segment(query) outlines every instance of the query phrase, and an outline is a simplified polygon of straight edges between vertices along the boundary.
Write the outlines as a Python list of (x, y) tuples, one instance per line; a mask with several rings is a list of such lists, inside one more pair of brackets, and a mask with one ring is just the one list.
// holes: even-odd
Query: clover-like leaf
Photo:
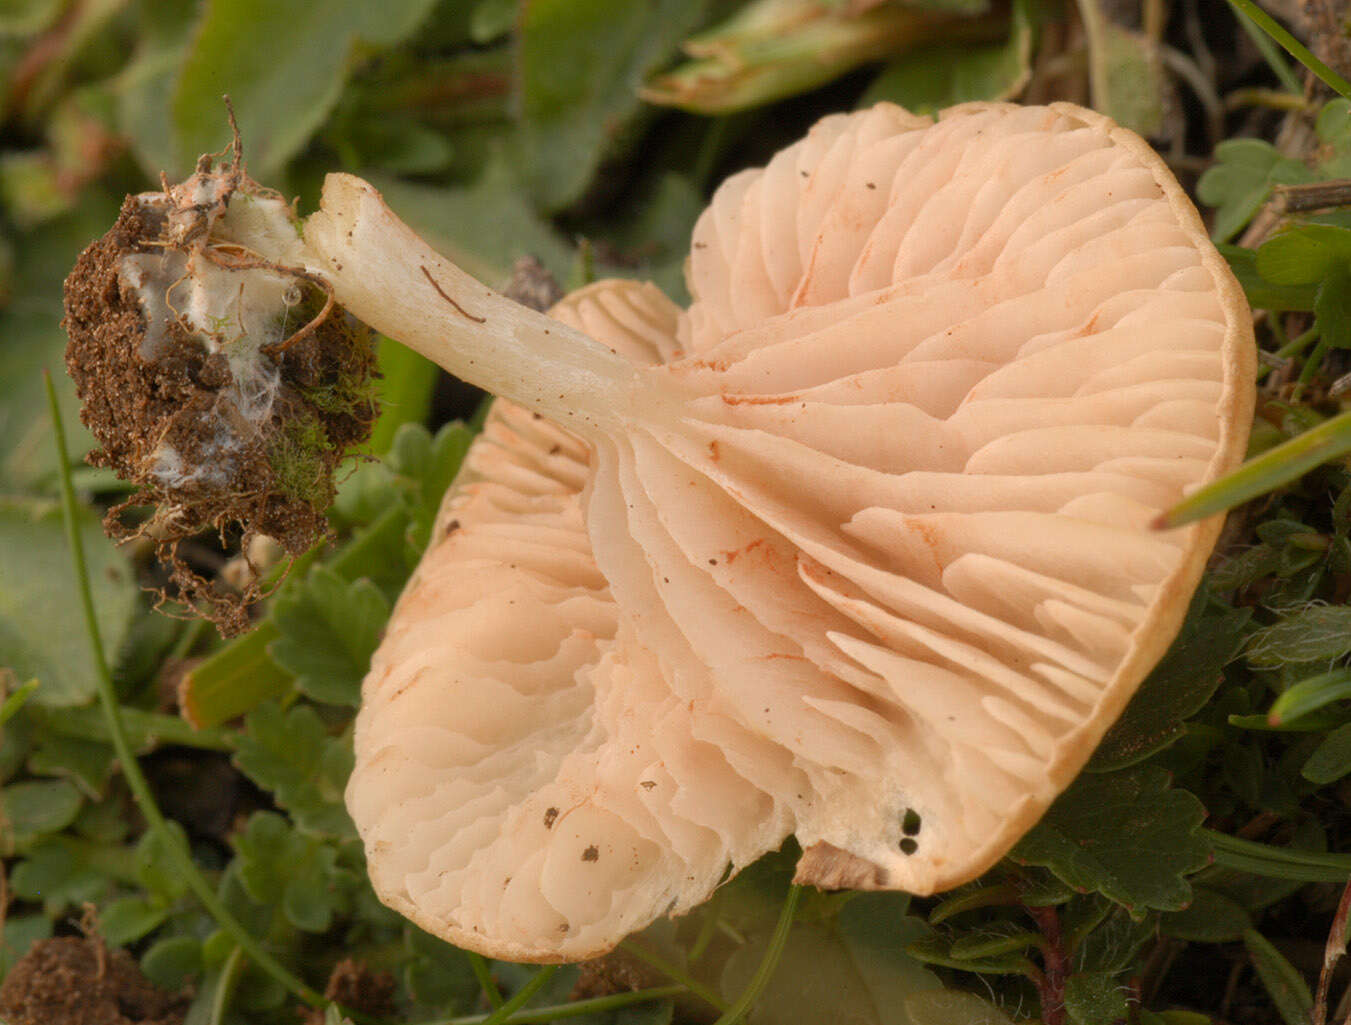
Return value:
[(0, 851), (10, 854), (31, 844), (42, 836), (62, 830), (74, 820), (83, 802), (81, 794), (70, 782), (63, 780), (45, 780), (15, 783), (0, 789), (0, 820), (5, 826), (0, 832)]
[(1254, 139), (1233, 139), (1221, 143), (1215, 150), (1216, 163), (1199, 179), (1197, 193), (1202, 202), (1217, 208), (1212, 237), (1218, 241), (1227, 241), (1239, 232), (1266, 200), (1274, 184), (1293, 184), (1312, 180), (1314, 174), (1301, 162), (1285, 156), (1269, 143)]
[(280, 907), (291, 924), (305, 932), (322, 932), (328, 928), (334, 916), (346, 907), (355, 881), (353, 874), (338, 866), (338, 853), (333, 846), (293, 830), (285, 818), (273, 812), (257, 812), (250, 818), (245, 830), (234, 840), (240, 861), (239, 878), (250, 898), (259, 903)]
[(1249, 609), (1227, 610), (1219, 614), (1205, 615), (1204, 596), (1193, 604), (1192, 612), (1177, 640), (1141, 686), (1121, 717), (1105, 736), (1089, 765), (1090, 771), (1108, 771), (1131, 766), (1176, 741), (1185, 731), (1185, 722), (1208, 701), (1221, 681), (1221, 669), (1236, 656), (1247, 631), (1251, 613)]
[(1257, 250), (1256, 267), (1262, 277), (1273, 284), (1294, 286), (1316, 284), (1336, 270), (1351, 266), (1351, 229), (1323, 224), (1304, 224), (1284, 230), (1263, 243)]
[(1351, 102), (1338, 98), (1326, 104), (1320, 112), (1315, 127), (1322, 146), (1318, 155), (1320, 173), (1324, 178), (1333, 179), (1351, 177)]
[(240, 769), (262, 788), (271, 792), (277, 803), (289, 812), (301, 830), (321, 836), (345, 839), (354, 836), (354, 827), (341, 800), (353, 760), (349, 740), (329, 737), (316, 711), (301, 704), (284, 713), (275, 703), (265, 703), (248, 714), (235, 759)]
[(94, 848), (74, 843), (64, 836), (54, 836), (46, 839), (27, 851), (26, 857), (13, 868), (9, 880), (11, 894), (21, 900), (40, 903), (48, 916), (55, 917), (70, 907), (78, 906), (87, 901), (97, 901), (109, 888), (111, 881), (98, 862)]
[(1040, 823), (1014, 848), (1012, 858), (1021, 863), (1045, 866), (1070, 885), (1084, 891), (1096, 891), (1127, 908), (1173, 910), (1184, 908), (1191, 898), (1191, 888), (1184, 876), (1206, 865), (1211, 851), (1198, 830), (1206, 812), (1193, 794), (1170, 787), (1167, 773), (1155, 767), (1146, 766), (1108, 774), (1084, 774), (1055, 802)]
[(1114, 974), (1103, 972), (1086, 972), (1073, 974), (1066, 982), (1064, 994), (1065, 1008), (1073, 1025), (1099, 1025), (1129, 1018), (1129, 1009), (1126, 999), (1126, 990)]
[(315, 566), (302, 587), (292, 589), (278, 598), (272, 614), (280, 635), (268, 650), (274, 662), (295, 675), (297, 688), (312, 699), (326, 703), (355, 706), (360, 701), (360, 686), (389, 614), (389, 604), (376, 585), (363, 578), (349, 583), (327, 566)]

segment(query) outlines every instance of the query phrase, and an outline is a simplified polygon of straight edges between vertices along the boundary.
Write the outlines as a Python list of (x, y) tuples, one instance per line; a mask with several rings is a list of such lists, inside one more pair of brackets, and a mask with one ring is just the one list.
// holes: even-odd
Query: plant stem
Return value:
[(727, 1011), (727, 1004), (713, 991), (695, 979), (690, 974), (631, 940), (627, 940), (621, 946), (624, 950), (646, 963), (672, 980), (680, 984), (720, 1012)]
[(227, 1011), (245, 964), (242, 947), (236, 946), (231, 951), (222, 966), (212, 998), (210, 1012), (209, 1025), (223, 1025)]
[(514, 1013), (525, 1005), (541, 989), (548, 983), (558, 969), (558, 965), (550, 965), (537, 971), (525, 985), (507, 1001), (482, 1020), (482, 1025), (502, 1025), (510, 1019)]
[(731, 1007), (717, 1021), (714, 1025), (734, 1025), (742, 1021), (771, 979), (784, 949), (803, 887), (792, 884), (786, 897), (767, 950), (750, 982)]
[(76, 523), (76, 501), (70, 478), (68, 449), (54, 387), (49, 373), (43, 372), (58, 454), (63, 516), (88, 636), (92, 649), (96, 672), (96, 684), (111, 740), (125, 779), (149, 830), (157, 836), (184, 881), (219, 925), (230, 933), (238, 945), (261, 969), (309, 1006), (325, 1007), (329, 1002), (319, 993), (294, 976), (275, 960), (226, 908), (196, 866), (186, 848), (179, 845), (161, 812), (131, 748), (120, 714), (97, 620), (82, 542)]
[(503, 998), (491, 974), (485, 958), (476, 952), (468, 951), (466, 953), (473, 973), (488, 1001), (491, 1008), (495, 1010), (501, 1007), (503, 1003)]
[[(566, 1004), (548, 1005), (512, 1014), (498, 1025), (535, 1025), (617, 1009), (641, 1003), (678, 996), (688, 991), (679, 985), (669, 985), (576, 1001)], [(422, 1025), (487, 1025), (488, 1015), (471, 1015), (422, 1023)]]
[(1063, 1025), (1067, 1022), (1065, 1004), (1065, 985), (1069, 967), (1059, 915), (1053, 907), (1028, 907), (1027, 911), (1037, 924), (1046, 941), (1041, 947), (1045, 974), (1037, 983), (1041, 1005), (1042, 1019), (1046, 1025)]

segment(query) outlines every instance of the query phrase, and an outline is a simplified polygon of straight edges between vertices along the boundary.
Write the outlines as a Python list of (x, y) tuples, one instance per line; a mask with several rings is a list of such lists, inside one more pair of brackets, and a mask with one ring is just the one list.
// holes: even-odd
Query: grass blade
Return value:
[(39, 684), (38, 679), (33, 679), (18, 687), (0, 703), (0, 726), (15, 715), (37, 688)]
[(1268, 715), (1268, 724), (1275, 726), (1284, 725), (1337, 701), (1351, 698), (1351, 669), (1343, 668), (1301, 681), (1282, 693), (1273, 703)]
[(1307, 851), (1279, 847), (1240, 839), (1210, 830), (1203, 830), (1206, 840), (1213, 845), (1215, 862), (1218, 866), (1259, 876), (1307, 882), (1329, 882), (1346, 883), (1351, 877), (1351, 856)]
[(1294, 481), (1319, 465), (1351, 453), (1351, 412), (1345, 412), (1249, 461), (1231, 473), (1197, 491), (1157, 518), (1153, 525), (1157, 529), (1171, 529), (1224, 511)]
[(1351, 99), (1351, 84), (1326, 65), (1252, 0), (1228, 0), (1231, 6), (1254, 23), (1331, 89), (1346, 98)]
[(1263, 984), (1286, 1025), (1310, 1025), (1313, 999), (1306, 982), (1283, 955), (1257, 931), (1249, 929), (1244, 932), (1243, 941)]
[[(500, 1025), (544, 1025), (551, 1022), (602, 1013), (638, 1004), (660, 1000), (682, 995), (687, 992), (681, 985), (668, 985), (580, 1000), (565, 1004), (548, 1005), (514, 1013)], [(425, 1023), (421, 1025), (485, 1025), (488, 1015), (471, 1015)]]
[(558, 965), (549, 965), (537, 971), (525, 985), (509, 999), (483, 1020), (482, 1025), (502, 1025), (510, 1019), (514, 1012), (522, 1008), (541, 989), (549, 982), (558, 969)]

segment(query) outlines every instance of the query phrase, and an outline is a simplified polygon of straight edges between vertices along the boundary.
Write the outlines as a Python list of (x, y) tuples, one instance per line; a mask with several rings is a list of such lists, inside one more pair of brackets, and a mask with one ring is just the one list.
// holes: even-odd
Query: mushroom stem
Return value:
[[(362, 179), (346, 174), (327, 175), (319, 210), (305, 222), (304, 237), (311, 268), (330, 282), (342, 305), (360, 320), (429, 358), (454, 375), (496, 395), (507, 398), (583, 434), (591, 434), (638, 408), (639, 396), (646, 391), (633, 364), (581, 332), (517, 304), (485, 286), (433, 250), (389, 209), (377, 191)], [(642, 396), (642, 408), (651, 410), (651, 396)]]

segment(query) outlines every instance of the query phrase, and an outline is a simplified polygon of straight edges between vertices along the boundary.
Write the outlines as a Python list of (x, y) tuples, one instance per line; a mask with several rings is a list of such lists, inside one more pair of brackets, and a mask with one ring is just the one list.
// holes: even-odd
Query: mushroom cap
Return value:
[(566, 298), (551, 314), (629, 358), (648, 387), (678, 403), (587, 441), (500, 399), (443, 506), (432, 544), (399, 603), (365, 684), (348, 799), (380, 897), (428, 930), (467, 948), (505, 959), (564, 962), (598, 955), (663, 913), (679, 913), (703, 901), (727, 875), (797, 834), (800, 883), (932, 893), (974, 878), (1002, 857), (1068, 783), (1175, 635), (1220, 521), (1152, 533), (1154, 515), (1241, 460), (1251, 413), (1254, 349), (1246, 301), (1183, 192), (1146, 142), (1102, 116), (1074, 106), (960, 105), (932, 121), (889, 105), (826, 118), (767, 165), (729, 178), (695, 228), (688, 276), (694, 303), (683, 312), (651, 285), (602, 281)]

